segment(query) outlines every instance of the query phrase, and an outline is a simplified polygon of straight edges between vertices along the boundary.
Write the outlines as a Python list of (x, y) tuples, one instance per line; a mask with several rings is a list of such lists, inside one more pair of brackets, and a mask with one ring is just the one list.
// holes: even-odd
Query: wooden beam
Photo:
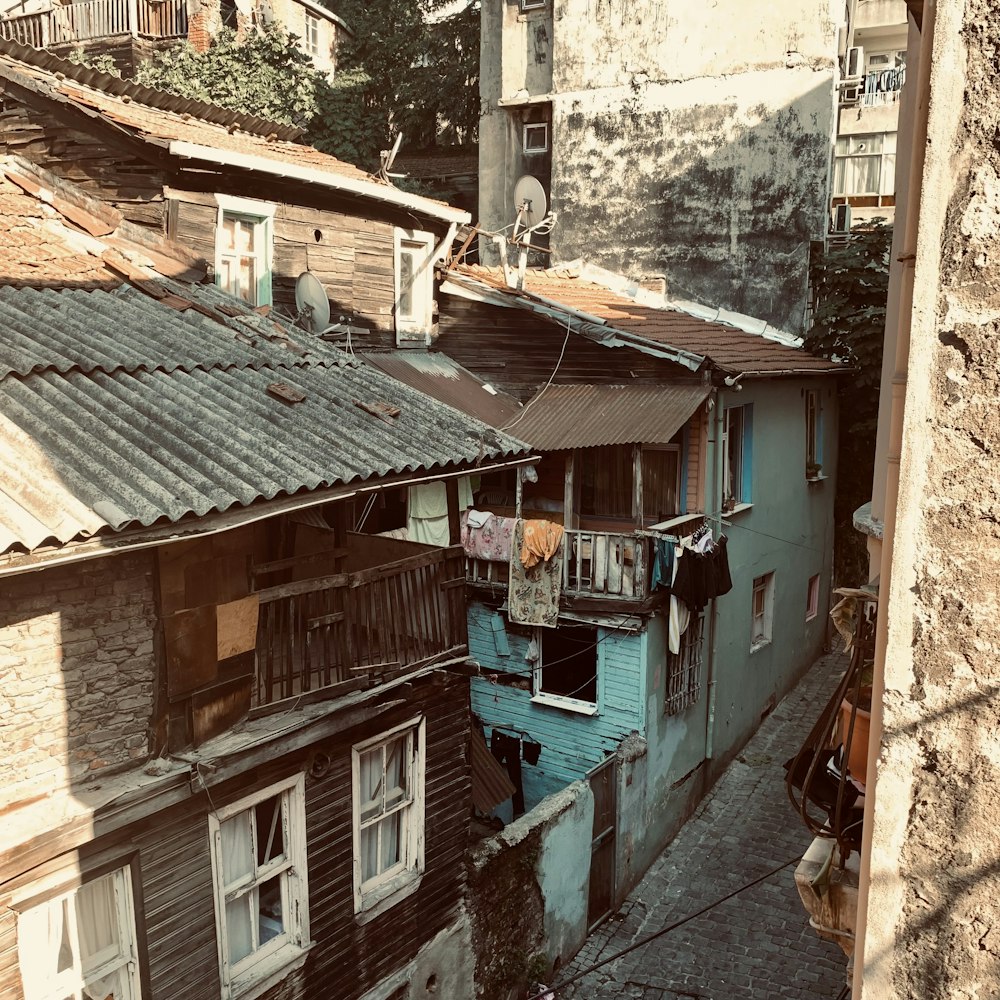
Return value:
[(633, 467), (634, 473), (632, 514), (635, 525), (641, 528), (643, 524), (643, 486), (642, 463), (642, 444), (635, 444), (633, 452)]
[(446, 489), (447, 507), (449, 527), (449, 545), (458, 545), (461, 541), (461, 532), (458, 490), (458, 480), (450, 479), (445, 482)]
[(573, 449), (567, 451), (565, 466), (564, 489), (564, 527), (572, 530), (575, 526), (574, 521), (575, 454)]

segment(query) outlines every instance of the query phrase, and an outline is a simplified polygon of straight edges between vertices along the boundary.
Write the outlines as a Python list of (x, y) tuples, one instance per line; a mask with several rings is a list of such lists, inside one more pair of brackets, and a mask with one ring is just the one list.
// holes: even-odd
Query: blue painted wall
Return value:
[(537, 766), (522, 762), (522, 778), (527, 809), (574, 780), (579, 779), (616, 749), (626, 735), (644, 729), (644, 634), (597, 627), (598, 679), (598, 715), (590, 716), (533, 701), (530, 689), (530, 665), (525, 660), (531, 636), (516, 626), (505, 629), (510, 656), (499, 656), (490, 620), (498, 613), (475, 599), (469, 603), (469, 654), (488, 672), (521, 674), (525, 690), (474, 677), (472, 683), (472, 707), (486, 727), (487, 740), (495, 726), (510, 734), (524, 734), (543, 746)]

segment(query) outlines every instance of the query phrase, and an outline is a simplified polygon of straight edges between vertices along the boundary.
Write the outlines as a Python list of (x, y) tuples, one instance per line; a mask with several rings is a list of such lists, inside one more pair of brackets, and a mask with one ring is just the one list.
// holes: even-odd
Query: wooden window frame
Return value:
[[(223, 1000), (250, 994), (257, 995), (262, 984), (268, 986), (291, 970), (289, 966), (305, 955), (309, 942), (308, 889), (306, 856), (304, 775), (300, 773), (259, 790), (208, 815), (216, 918), (216, 933)], [(255, 843), (252, 836), (253, 871), (250, 877), (227, 889), (223, 867), (221, 823), (243, 812), (250, 812), (253, 819), (251, 830), (256, 834), (256, 821), (252, 811), (258, 804), (272, 798), (281, 798), (285, 858), (257, 869)], [(235, 963), (230, 962), (226, 915), (226, 903), (256, 891), (259, 884), (277, 877), (281, 878), (282, 909), (287, 921), (284, 932)]]
[(254, 301), (238, 296), (255, 307), (273, 304), (273, 220), (276, 209), (274, 204), (256, 200), (217, 194), (216, 199), (218, 205), (215, 240), (215, 284), (222, 288), (222, 262), (229, 255), (223, 251), (223, 226), (226, 219), (231, 218), (246, 222), (254, 227), (255, 250), (253, 255), (257, 261), (258, 269), (254, 292)]
[[(426, 719), (417, 717), (352, 747), (352, 824), (354, 907), (355, 914), (392, 905), (416, 888), (425, 869), (425, 780), (426, 758)], [(361, 819), (361, 758), (363, 754), (384, 746), (404, 734), (410, 734), (408, 772), (409, 799), (389, 811), (385, 811), (365, 822)], [(384, 822), (385, 818), (397, 812), (402, 813), (400, 842), (403, 856), (397, 864), (366, 881), (362, 881), (361, 856), (361, 829)]]
[[(543, 690), (545, 661), (544, 650), (544, 641), (546, 634), (550, 634), (554, 631), (548, 628), (534, 627), (534, 634), (538, 655), (532, 666), (532, 702), (586, 715), (598, 715), (601, 696), (601, 668), (600, 645), (602, 641), (598, 626), (594, 625), (595, 699), (592, 701)], [(578, 627), (589, 627), (582, 624)]]
[(54, 976), (43, 986), (33, 983), (29, 968), (38, 959), (32, 948), (24, 956), (20, 953), (22, 945), (32, 932), (31, 925), (33, 920), (42, 918), (42, 911), (68, 900), (72, 901), (82, 887), (110, 877), (114, 880), (116, 909), (120, 947), (119, 953), (91, 970), (91, 977), (102, 978), (122, 968), (126, 970), (127, 1000), (141, 1000), (143, 994), (142, 971), (140, 961), (141, 934), (136, 917), (133, 864), (119, 859), (114, 863), (96, 868), (81, 877), (78, 869), (60, 872), (25, 887), (30, 896), (10, 905), (18, 914), (18, 955), (25, 1000), (56, 1000), (68, 996), (82, 996), (84, 973), (78, 962), (80, 951), (75, 906), (67, 907), (76, 960), (74, 968), (59, 976)]
[(754, 578), (752, 587), (750, 651), (755, 652), (772, 642), (775, 575), (772, 571)]
[(319, 55), (320, 51), (319, 39), (320, 31), (320, 18), (315, 14), (308, 10), (304, 10), (304, 45), (306, 52), (311, 55)]
[[(433, 234), (424, 231), (396, 229), (394, 236), (394, 274), (395, 296), (394, 314), (396, 334), (421, 334), (428, 345), (433, 324), (434, 292), (434, 257), (435, 244)], [(412, 299), (409, 313), (403, 314), (402, 307), (405, 291), (402, 270), (402, 258), (405, 252), (412, 255), (414, 264), (408, 290)]]

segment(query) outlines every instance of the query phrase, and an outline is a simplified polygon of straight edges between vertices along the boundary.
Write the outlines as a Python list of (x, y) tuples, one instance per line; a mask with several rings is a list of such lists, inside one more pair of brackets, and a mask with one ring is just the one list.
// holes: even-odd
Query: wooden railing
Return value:
[(3, 37), (40, 48), (80, 43), (86, 41), (121, 36), (160, 38), (184, 37), (187, 33), (187, 0), (84, 0), (63, 6), (54, 7), (47, 11), (11, 16), (0, 21), (0, 33)]
[[(627, 600), (644, 600), (649, 594), (649, 578), (652, 554), (650, 533), (621, 532), (617, 533), (572, 529), (567, 529), (564, 536), (563, 549), (563, 594), (570, 596), (609, 598)], [(506, 586), (509, 576), (507, 564), (476, 559), (467, 559), (467, 574), (469, 583)]]
[(257, 639), (257, 686), (255, 704), (263, 705), (369, 675), (386, 676), (442, 653), (467, 646), (464, 555), (460, 546), (433, 551), (374, 568), (284, 584), (259, 591), (260, 609)]

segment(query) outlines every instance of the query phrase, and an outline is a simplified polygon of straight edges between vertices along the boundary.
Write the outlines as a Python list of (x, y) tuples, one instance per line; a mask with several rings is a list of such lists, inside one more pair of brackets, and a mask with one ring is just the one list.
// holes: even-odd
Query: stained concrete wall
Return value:
[(784, 329), (801, 330), (804, 310), (809, 242), (826, 232), (830, 148), (835, 126), (833, 89), (837, 22), (844, 12), (837, 0), (817, 0), (793, 6), (725, 0), (710, 6), (665, 4), (651, 0), (615, 4), (602, 0), (556, 0), (552, 5), (551, 90), (524, 72), (508, 73), (508, 47), (520, 51), (525, 25), (511, 19), (511, 3), (483, 5), (483, 44), (480, 214), (482, 225), (495, 230), (510, 223), (510, 191), (520, 169), (503, 122), (510, 112), (497, 106), (520, 83), (526, 96), (544, 96), (552, 105), (552, 166), (550, 202), (559, 219), (550, 241), (553, 262), (582, 257), (631, 276), (666, 275), (668, 294), (757, 315)]
[[(589, 884), (589, 860), (594, 811), (593, 795), (587, 782), (576, 782), (543, 800), (536, 807), (470, 852), (470, 901), (476, 974), (476, 996), (482, 1000), (520, 1000), (529, 981), (548, 975), (574, 955), (586, 939)], [(448, 997), (472, 995), (444, 993)]]
[(995, 792), (1000, 783), (1000, 504), (996, 440), (1000, 361), (1000, 260), (996, 254), (1000, 223), (1000, 107), (996, 100), (996, 53), (1000, 47), (1000, 8), (991, 0), (942, 0), (924, 5), (924, 33), (934, 39), (928, 99), (918, 94), (917, 119), (927, 122), (926, 161), (922, 175), (916, 240), (892, 263), (895, 271), (912, 265), (912, 309), (904, 291), (901, 299), (909, 340), (899, 464), (898, 496), (889, 488), (882, 578), (885, 606), (883, 730), (872, 799), (872, 848), (862, 875), (871, 874), (864, 945), (863, 1000), (995, 997), (1000, 986), (1000, 799)]

